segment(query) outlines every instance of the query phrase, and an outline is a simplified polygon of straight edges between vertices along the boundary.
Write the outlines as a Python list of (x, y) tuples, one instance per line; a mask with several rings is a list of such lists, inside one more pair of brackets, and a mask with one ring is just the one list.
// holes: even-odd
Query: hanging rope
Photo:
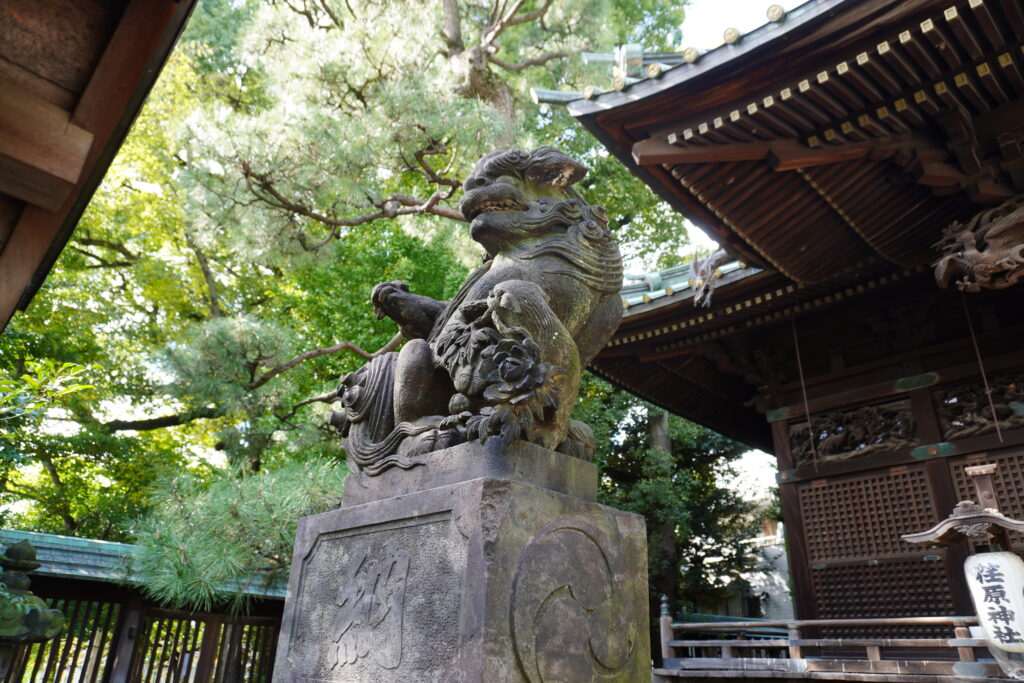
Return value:
[(812, 426), (804, 374), (802, 366), (802, 361), (795, 322), (795, 318), (791, 318), (792, 329), (798, 370), (807, 425), (813, 464), (816, 470), (818, 458)]
[(1001, 430), (998, 416), (995, 409), (991, 388), (988, 382), (979, 346), (970, 314), (966, 297), (963, 290), (960, 291), (963, 307), (979, 369), (983, 382), (985, 394), (987, 398), (1000, 444), (1004, 444), (1004, 440)]

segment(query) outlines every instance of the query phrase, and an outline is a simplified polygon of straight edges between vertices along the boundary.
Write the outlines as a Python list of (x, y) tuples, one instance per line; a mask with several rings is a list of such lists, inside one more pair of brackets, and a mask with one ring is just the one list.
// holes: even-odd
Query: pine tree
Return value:
[[(11, 523), (30, 528), (122, 540), (141, 539), (149, 550), (141, 569), (161, 596), (221, 599), (220, 589), (262, 571), (271, 554), (235, 548), (236, 540), (209, 535), (232, 562), (222, 562), (175, 526), (180, 497), (195, 506), (194, 528), (216, 528), (218, 493), (238, 484), (247, 497), (264, 480), (316, 461), (331, 482), (344, 474), (339, 438), (324, 423), (339, 378), (378, 351), (397, 348), (394, 324), (376, 320), (367, 299), (374, 283), (405, 279), (413, 290), (442, 300), (451, 296), (480, 256), (456, 207), (462, 179), (477, 158), (497, 147), (555, 144), (594, 168), (582, 189), (590, 202), (604, 204), (629, 253), (673, 253), (684, 239), (674, 215), (563, 112), (536, 106), (527, 96), (530, 86), (575, 90), (610, 77), (584, 68), (576, 56), (581, 49), (608, 51), (618, 43), (642, 41), (650, 50), (667, 49), (678, 18), (672, 9), (650, 0), (523, 0), (347, 3), (340, 0), (204, 0), (71, 241), (28, 311), (16, 318), (0, 341), (0, 367), (10, 370), (30, 359), (100, 365), (93, 388), (68, 397), (64, 408), (10, 445), (19, 454), (0, 496), (14, 510)], [(311, 490), (310, 512), (335, 500), (333, 490)], [(287, 494), (273, 508), (284, 515)]]

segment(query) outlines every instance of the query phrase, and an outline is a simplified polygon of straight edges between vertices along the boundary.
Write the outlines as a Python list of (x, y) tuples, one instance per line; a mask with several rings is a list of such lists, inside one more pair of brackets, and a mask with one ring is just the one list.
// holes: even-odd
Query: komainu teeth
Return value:
[(482, 205), (480, 208), (480, 213), (487, 212), (513, 210), (519, 210), (520, 206), (516, 203), (511, 201), (502, 201), (500, 202), (490, 202)]

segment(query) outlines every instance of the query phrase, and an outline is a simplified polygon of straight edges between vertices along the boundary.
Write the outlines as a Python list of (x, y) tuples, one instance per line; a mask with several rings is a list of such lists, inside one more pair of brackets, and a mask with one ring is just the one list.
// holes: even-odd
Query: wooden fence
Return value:
[(67, 621), (62, 636), (47, 642), (17, 648), (5, 683), (270, 683), (280, 621), (280, 616), (235, 616), (164, 609), (149, 605), (127, 588), (120, 599), (109, 591), (102, 591), (103, 599), (92, 600), (79, 598), (41, 596), (52, 606), (64, 612)]
[(131, 582), (130, 561), (138, 549), (126, 544), (14, 530), (0, 530), (0, 548), (27, 539), (37, 550), (41, 567), (31, 574), (32, 591), (65, 614), (66, 625), (58, 639), (16, 649), (3, 683), (270, 683), (284, 596), (283, 586), (250, 587), (246, 592), (252, 600), (252, 616), (239, 617), (221, 613), (193, 613), (163, 608), (147, 600)]
[[(667, 683), (674, 680), (754, 679), (795, 680), (818, 679), (854, 681), (931, 681), (938, 683), (959, 683), (963, 681), (1003, 680), (1001, 671), (986, 651), (987, 640), (970, 637), (969, 626), (977, 624), (977, 617), (924, 617), (873, 619), (839, 619), (783, 621), (675, 623), (669, 616), (661, 616), (661, 648), (664, 666), (654, 670), (654, 681)], [(909, 636), (889, 637), (822, 637), (821, 632), (855, 632), (859, 629), (900, 633), (948, 631), (948, 637)], [(771, 629), (785, 629), (776, 635)]]
[(114, 645), (117, 625), (120, 617), (122, 605), (116, 602), (60, 599), (47, 601), (51, 607), (61, 610), (65, 614), (66, 626), (61, 636), (53, 640), (22, 647), (16, 651), (13, 664), (6, 679), (7, 683), (39, 683), (53, 681), (77, 681), (92, 683), (101, 680)]

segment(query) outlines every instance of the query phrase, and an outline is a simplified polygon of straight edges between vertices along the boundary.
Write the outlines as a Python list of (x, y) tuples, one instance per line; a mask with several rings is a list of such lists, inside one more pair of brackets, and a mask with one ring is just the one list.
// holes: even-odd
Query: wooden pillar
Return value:
[[(797, 619), (813, 619), (817, 617), (817, 609), (813, 597), (813, 583), (807, 556), (802, 515), (796, 482), (780, 480), (779, 491), (787, 545), (787, 553), (794, 590), (794, 605)], [(774, 450), (778, 460), (779, 471), (793, 470), (794, 466), (789, 447), (788, 426), (784, 420), (772, 423)]]
[[(950, 513), (959, 501), (951, 473), (948, 459), (938, 458), (926, 462), (926, 473), (932, 492), (937, 522)], [(969, 545), (966, 540), (962, 540), (954, 546), (950, 546), (946, 551), (947, 576), (955, 614), (969, 614), (973, 612), (973, 607), (962, 568), (964, 562), (969, 553)], [(934, 408), (930, 387), (909, 392), (912, 412), (921, 444), (935, 444), (943, 440), (940, 426)]]
[(195, 683), (208, 683), (213, 677), (215, 661), (217, 657), (218, 649), (223, 622), (223, 617), (215, 614), (205, 621), (195, 679)]
[(664, 660), (671, 658), (673, 655), (671, 647), (669, 643), (673, 638), (672, 621), (672, 617), (667, 595), (662, 595), (661, 610), (659, 622), (659, 629), (661, 648), (661, 652), (664, 666)]
[(15, 661), (17, 653), (17, 648), (9, 644), (0, 645), (0, 681), (6, 680)]
[(110, 683), (127, 683), (131, 670), (132, 661), (139, 635), (143, 613), (143, 605), (142, 600), (136, 597), (124, 606), (120, 615), (115, 637), (110, 650), (113, 654), (108, 670), (110, 674), (109, 679)]

